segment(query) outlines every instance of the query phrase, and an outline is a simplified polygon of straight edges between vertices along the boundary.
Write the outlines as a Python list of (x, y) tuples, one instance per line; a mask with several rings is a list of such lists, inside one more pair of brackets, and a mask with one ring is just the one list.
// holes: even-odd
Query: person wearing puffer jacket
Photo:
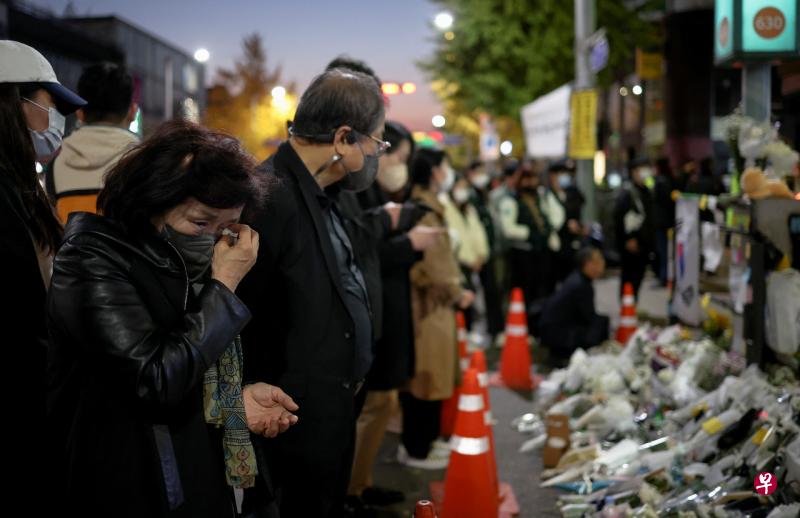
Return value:
[(133, 80), (123, 67), (109, 62), (88, 66), (83, 72), (78, 84), (78, 91), (89, 103), (76, 113), (82, 125), (65, 140), (60, 153), (54, 161), (47, 175), (48, 192), (54, 200), (59, 218), (65, 224), (71, 212), (96, 212), (96, 198), (104, 184), (105, 175), (127, 151), (139, 142), (139, 136), (128, 129), (139, 107), (133, 101)]

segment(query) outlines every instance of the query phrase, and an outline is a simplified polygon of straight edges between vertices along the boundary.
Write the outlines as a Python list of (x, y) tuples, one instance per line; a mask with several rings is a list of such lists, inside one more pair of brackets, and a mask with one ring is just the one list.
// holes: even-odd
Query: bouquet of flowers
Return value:
[(763, 170), (767, 178), (781, 179), (785, 176), (791, 174), (794, 167), (800, 159), (800, 155), (781, 140), (778, 133), (779, 125), (767, 121), (759, 122), (751, 117), (743, 115), (741, 108), (737, 108), (732, 114), (725, 118), (728, 142), (736, 165), (731, 184), (731, 194), (741, 194), (740, 176), (747, 167), (757, 167)]

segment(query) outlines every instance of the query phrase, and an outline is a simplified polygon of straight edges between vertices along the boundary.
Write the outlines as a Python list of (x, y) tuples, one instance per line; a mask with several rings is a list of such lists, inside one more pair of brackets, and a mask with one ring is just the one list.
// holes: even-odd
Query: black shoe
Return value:
[(357, 496), (350, 495), (346, 497), (344, 506), (343, 515), (346, 518), (377, 518), (377, 511), (366, 505), (362, 499)]
[(383, 506), (387, 506), (405, 501), (405, 496), (402, 492), (390, 489), (374, 486), (365, 489), (362, 493), (361, 500), (368, 505)]

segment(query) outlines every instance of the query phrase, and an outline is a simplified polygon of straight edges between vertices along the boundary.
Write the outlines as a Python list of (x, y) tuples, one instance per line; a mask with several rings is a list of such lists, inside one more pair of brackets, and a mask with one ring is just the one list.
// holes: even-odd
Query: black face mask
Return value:
[(375, 180), (379, 169), (379, 159), (378, 155), (369, 155), (365, 154), (363, 149), (359, 143), (359, 149), (361, 150), (363, 158), (363, 165), (361, 169), (352, 172), (348, 171), (346, 177), (339, 182), (340, 185), (343, 190), (357, 193), (365, 190), (371, 186)]
[[(358, 145), (363, 157), (363, 165), (359, 170), (353, 171), (348, 171), (342, 162), (342, 166), (347, 175), (337, 183), (342, 190), (357, 193), (365, 190), (373, 184), (378, 173), (379, 167), (379, 159), (378, 155), (367, 155), (363, 150), (360, 144)], [(335, 154), (332, 158), (327, 161), (314, 173), (315, 178), (331, 165), (342, 160), (341, 155)]]
[(177, 249), (183, 258), (187, 271), (190, 283), (194, 284), (203, 282), (210, 271), (216, 237), (210, 234), (190, 235), (184, 234), (177, 231), (166, 223), (160, 235)]

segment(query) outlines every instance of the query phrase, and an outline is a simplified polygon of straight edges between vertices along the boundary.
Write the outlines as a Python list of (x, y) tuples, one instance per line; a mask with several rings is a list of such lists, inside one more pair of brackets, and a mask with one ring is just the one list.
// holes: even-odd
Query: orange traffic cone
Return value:
[(477, 370), (479, 385), (483, 398), (485, 413), (485, 420), (488, 428), (489, 446), (490, 474), (494, 487), (499, 488), (499, 483), (495, 452), (495, 446), (493, 434), (493, 418), (491, 410), (489, 395), (489, 380), (485, 356), (482, 350), (476, 350), (471, 357), (470, 368)]
[(421, 500), (416, 503), (414, 515), (414, 518), (436, 518), (436, 514), (434, 505), (431, 501), (427, 500)]
[(637, 326), (637, 320), (635, 302), (633, 288), (631, 283), (627, 282), (624, 286), (622, 301), (621, 315), (620, 324), (617, 330), (616, 337), (617, 341), (624, 345), (628, 342), (629, 338), (636, 332)]
[[(451, 397), (443, 402), (440, 414), (440, 434), (444, 437), (448, 437), (452, 435), (457, 413), (458, 403), (460, 392), (459, 386), (455, 388)], [(469, 366), (470, 361), (467, 352), (467, 334), (464, 315), (462, 312), (456, 312), (459, 359), (459, 364), (462, 375)]]
[(528, 335), (526, 311), (521, 288), (513, 288), (505, 332), (505, 344), (501, 356), (500, 375), (504, 384), (509, 388), (519, 390), (529, 390), (533, 388), (533, 380), (531, 374), (531, 358), (528, 341)]
[(464, 313), (460, 311), (456, 313), (457, 331), (457, 336), (461, 373), (465, 372), (467, 368), (469, 368), (470, 361), (467, 352), (467, 345), (468, 335), (466, 327), (466, 323)]
[(483, 518), (498, 516), (498, 502), (497, 489), (494, 485), (490, 475), (489, 447), (488, 428), (485, 421), (483, 398), (479, 384), (477, 371), (470, 367), (465, 374), (460, 397), (455, 432), (450, 441), (451, 453), (444, 486), (444, 500), (442, 508), (442, 518)]

